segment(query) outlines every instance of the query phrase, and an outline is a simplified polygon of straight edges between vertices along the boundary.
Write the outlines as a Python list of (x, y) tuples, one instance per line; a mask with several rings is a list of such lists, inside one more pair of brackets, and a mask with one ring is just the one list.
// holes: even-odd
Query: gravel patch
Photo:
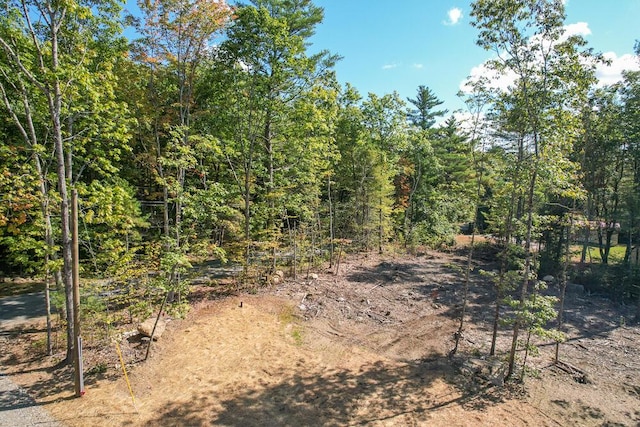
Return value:
[(62, 424), (59, 423), (31, 398), (25, 391), (21, 389), (5, 375), (0, 373), (0, 427), (34, 426), (45, 427), (62, 427)]

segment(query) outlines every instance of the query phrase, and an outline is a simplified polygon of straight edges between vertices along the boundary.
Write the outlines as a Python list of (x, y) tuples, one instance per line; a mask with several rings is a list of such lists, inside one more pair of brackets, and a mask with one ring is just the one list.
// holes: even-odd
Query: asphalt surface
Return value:
[[(10, 378), (1, 372), (2, 368), (0, 365), (0, 427), (26, 427), (30, 426), (61, 427), (62, 425), (56, 421), (23, 390), (18, 387)], [(46, 313), (44, 293), (31, 293), (20, 295), (0, 298), (0, 331), (6, 331), (26, 326), (45, 317)], [(8, 345), (7, 338), (0, 339), (0, 354), (5, 350), (1, 346)]]
[(42, 318), (46, 317), (45, 298), (43, 292), (38, 292), (0, 298), (0, 330), (7, 330), (22, 326), (27, 325)]

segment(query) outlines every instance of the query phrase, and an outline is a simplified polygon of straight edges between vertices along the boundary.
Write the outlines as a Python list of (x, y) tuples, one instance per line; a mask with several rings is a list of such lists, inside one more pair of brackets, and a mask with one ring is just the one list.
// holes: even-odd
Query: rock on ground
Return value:
[[(151, 337), (154, 326), (156, 319), (155, 317), (147, 319), (138, 326), (138, 332), (142, 335), (146, 337)], [(159, 319), (152, 337), (156, 340), (160, 338), (164, 332), (166, 327), (166, 323), (163, 319)]]

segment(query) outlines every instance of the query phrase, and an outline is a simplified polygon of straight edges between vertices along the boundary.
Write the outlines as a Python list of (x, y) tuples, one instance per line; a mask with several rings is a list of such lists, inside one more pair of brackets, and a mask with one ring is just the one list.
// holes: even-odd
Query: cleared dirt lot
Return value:
[[(477, 376), (461, 374), (460, 366), (489, 352), (492, 291), (480, 274), (473, 277), (466, 331), (457, 358), (451, 362), (446, 356), (452, 345), (462, 298), (462, 277), (454, 267), (465, 261), (457, 254), (431, 252), (417, 256), (353, 256), (341, 265), (339, 274), (319, 271), (317, 279), (291, 279), (252, 295), (238, 294), (217, 299), (202, 297), (216, 294), (213, 288), (201, 288), (194, 293), (200, 297), (187, 319), (172, 321), (147, 362), (134, 364), (140, 353), (138, 341), (119, 338), (127, 360), (135, 404), (118, 369), (115, 349), (100, 349), (100, 357), (88, 354), (89, 364), (98, 360), (109, 361), (106, 372), (87, 376), (87, 395), (74, 400), (69, 370), (25, 351), (40, 333), (5, 334), (0, 338), (13, 350), (2, 355), (2, 362), (21, 385), (58, 419), (68, 425), (215, 425), (242, 426), (444, 425), (451, 426), (483, 425), (500, 426), (615, 425), (636, 426), (640, 421), (640, 328), (626, 324), (633, 310), (594, 296), (571, 297), (567, 311), (570, 339), (561, 349), (562, 359), (586, 372), (588, 381), (581, 384), (571, 375), (550, 366), (553, 346), (542, 343), (540, 356), (532, 360), (534, 377), (528, 378), (524, 392), (521, 386), (498, 387)], [(499, 339), (499, 350), (507, 350), (509, 338), (506, 330)]]

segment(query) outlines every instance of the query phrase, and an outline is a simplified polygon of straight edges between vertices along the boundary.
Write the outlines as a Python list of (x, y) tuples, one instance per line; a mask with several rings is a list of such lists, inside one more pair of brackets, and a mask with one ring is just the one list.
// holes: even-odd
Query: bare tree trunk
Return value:
[(410, 190), (404, 217), (404, 223), (403, 225), (405, 237), (405, 249), (409, 241), (413, 244), (413, 230), (414, 226), (413, 222), (414, 204), (415, 203), (414, 198), (422, 176), (422, 163), (419, 153), (416, 160), (416, 173), (414, 174), (412, 186)]
[(250, 164), (250, 160), (245, 162), (244, 171), (244, 192), (243, 196), (244, 200), (244, 235), (246, 243), (245, 262), (245, 277), (247, 276), (250, 259), (251, 238), (250, 227), (251, 214), (250, 209), (250, 191), (251, 185)]
[(522, 368), (520, 376), (520, 382), (524, 382), (526, 370), (526, 366), (528, 359), (529, 351), (530, 347), (531, 331), (529, 328), (527, 331), (527, 336), (525, 344), (525, 352), (523, 360)]
[(383, 212), (382, 207), (383, 201), (381, 196), (379, 201), (380, 205), (379, 212), (378, 239), (378, 250), (379, 254), (383, 254)]
[[(65, 170), (64, 150), (61, 131), (59, 127), (59, 121), (54, 119), (54, 131), (58, 165), (58, 190), (61, 200), (61, 233), (63, 257), (63, 280), (65, 288), (65, 301), (67, 316), (67, 351), (66, 362), (71, 363), (73, 359), (73, 336), (74, 338), (73, 328), (73, 294), (71, 237), (70, 226), (70, 211)], [(57, 90), (55, 106), (59, 107), (54, 112), (54, 118), (59, 119), (60, 103), (59, 98), (60, 94)]]
[(53, 349), (51, 335), (52, 331), (51, 316), (50, 282), (52, 277), (49, 265), (52, 257), (56, 255), (52, 252), (55, 245), (51, 220), (51, 214), (49, 206), (49, 200), (47, 187), (42, 168), (40, 156), (36, 152), (35, 157), (36, 168), (39, 176), (39, 184), (41, 195), (41, 210), (43, 215), (45, 226), (45, 242), (47, 246), (47, 251), (44, 258), (45, 280), (45, 303), (47, 331), (47, 353), (50, 357), (53, 353)]
[(268, 222), (267, 226), (271, 233), (272, 234), (270, 268), (270, 272), (273, 273), (276, 269), (277, 247), (277, 236), (275, 220), (275, 202), (274, 193), (275, 187), (274, 154), (274, 150), (271, 126), (271, 115), (268, 111), (263, 137), (265, 141), (268, 160), (268, 172), (269, 176), (267, 196), (268, 198)]
[[(570, 260), (570, 239), (572, 227), (572, 219), (571, 217), (570, 222), (567, 226), (567, 230), (564, 245), (564, 251), (565, 253), (562, 271), (560, 279), (560, 297), (558, 314), (557, 319), (558, 327), (558, 331), (562, 331), (564, 324), (564, 308), (567, 284), (568, 281), (567, 274), (568, 265)], [(557, 363), (559, 359), (559, 351), (560, 343), (556, 341), (555, 350), (555, 362)]]
[[(524, 307), (528, 292), (528, 288), (532, 269), (532, 255), (531, 248), (533, 229), (533, 208), (535, 187), (537, 178), (537, 161), (533, 167), (531, 179), (529, 184), (527, 206), (527, 224), (525, 244), (525, 260), (524, 275), (518, 311), (521, 311)], [(519, 312), (514, 323), (512, 341), (508, 362), (508, 368), (506, 378), (510, 378), (514, 371), (515, 363), (515, 358), (520, 330), (522, 321)]]
[(501, 257), (501, 263), (498, 280), (496, 287), (496, 297), (494, 314), (492, 338), (489, 356), (495, 356), (500, 314), (500, 305), (503, 295), (505, 287), (505, 277), (507, 268), (507, 264), (509, 252), (509, 246), (511, 243), (512, 231), (513, 209), (512, 209), (516, 198), (515, 187), (512, 193), (510, 206), (506, 220), (504, 234), (504, 248)]
[[(63, 280), (65, 288), (65, 302), (67, 314), (67, 349), (66, 362), (70, 364), (73, 360), (74, 335), (73, 320), (73, 301), (72, 244), (70, 222), (70, 213), (69, 198), (67, 186), (67, 173), (64, 142), (62, 132), (61, 118), (62, 106), (62, 93), (59, 80), (53, 79), (52, 86), (45, 91), (52, 121), (52, 129), (56, 154), (57, 166), (58, 189), (61, 207), (61, 231), (63, 262)], [(58, 28), (51, 28), (51, 69), (54, 74), (58, 69)], [(51, 24), (57, 23), (59, 11), (52, 9), (49, 14)]]
[(159, 177), (162, 182), (163, 198), (163, 233), (165, 237), (169, 237), (170, 233), (169, 220), (169, 198), (167, 185), (165, 179), (164, 169), (160, 161), (162, 154), (162, 150), (160, 140), (159, 127), (157, 117), (154, 126), (156, 153), (157, 169)]
[[(474, 223), (474, 229), (472, 232), (471, 240), (467, 258), (467, 264), (465, 273), (462, 308), (458, 328), (454, 335), (454, 348), (449, 353), (449, 357), (453, 357), (456, 353), (458, 349), (460, 340), (463, 338), (464, 328), (464, 324), (466, 313), (468, 297), (470, 274), (473, 256), (473, 252), (475, 241), (476, 220)], [(477, 213), (476, 218), (477, 220)]]
[(495, 305), (493, 322), (492, 337), (490, 350), (489, 355), (493, 356), (495, 355), (497, 338), (498, 330), (500, 315), (500, 301), (502, 297), (501, 293), (496, 294), (496, 300)]
[(297, 280), (298, 263), (297, 256), (298, 249), (297, 246), (297, 229), (294, 229), (293, 232), (293, 280)]
[(329, 264), (329, 268), (333, 268), (334, 250), (334, 217), (332, 197), (331, 186), (331, 178), (329, 175), (328, 180), (328, 192), (329, 214), (329, 239), (330, 237), (329, 245), (330, 257)]
[[(24, 111), (24, 124), (15, 112), (13, 105), (9, 100), (4, 85), (0, 82), (0, 90), (4, 104), (10, 116), (20, 132), (26, 144), (33, 152), (33, 159), (38, 178), (40, 197), (40, 207), (44, 223), (44, 230), (46, 249), (44, 260), (45, 294), (45, 307), (47, 315), (47, 354), (52, 356), (51, 319), (50, 282), (51, 278), (50, 263), (52, 256), (55, 260), (56, 256), (54, 250), (55, 244), (51, 219), (49, 192), (47, 176), (39, 150), (40, 144), (33, 121), (33, 117), (27, 89), (20, 80), (16, 85), (12, 85), (20, 95)], [(61, 281), (61, 276), (58, 269), (53, 275), (58, 286)]]

